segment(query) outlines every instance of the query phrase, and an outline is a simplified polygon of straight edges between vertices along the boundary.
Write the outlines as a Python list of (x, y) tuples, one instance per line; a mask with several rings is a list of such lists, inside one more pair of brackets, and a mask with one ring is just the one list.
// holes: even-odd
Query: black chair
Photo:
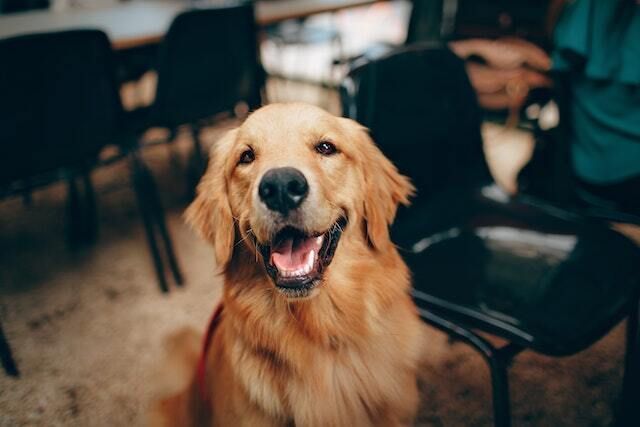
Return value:
[[(176, 284), (183, 283), (164, 220), (164, 215), (152, 175), (136, 151), (135, 137), (123, 126), (123, 112), (115, 79), (110, 42), (105, 34), (96, 30), (78, 30), (21, 36), (0, 41), (0, 165), (0, 197), (24, 194), (35, 188), (60, 180), (67, 180), (69, 189), (68, 206), (71, 244), (89, 243), (95, 238), (97, 231), (95, 200), (90, 175), (92, 168), (126, 158), (131, 166), (131, 184), (136, 194), (160, 287), (164, 291), (168, 290), (163, 263), (156, 235), (158, 231)], [(100, 159), (101, 150), (110, 143), (119, 146), (118, 153), (107, 159)], [(7, 346), (0, 342), (3, 359), (10, 354)], [(78, 189), (78, 180), (85, 186), (81, 195)], [(12, 372), (11, 364), (6, 364), (7, 371)]]
[[(450, 32), (454, 22), (456, 8), (454, 2), (446, 0), (412, 0), (406, 37), (402, 46), (407, 46), (418, 43), (430, 43), (441, 42)], [(335, 61), (337, 63), (346, 64), (349, 69), (354, 68), (366, 62), (380, 58), (401, 46), (385, 42), (376, 42), (366, 48), (362, 54), (356, 56), (345, 58), (340, 58)]]
[(0, 361), (2, 364), (3, 368), (7, 374), (16, 377), (20, 375), (13, 357), (11, 349), (5, 336), (0, 322)]
[(0, 0), (0, 14), (4, 14), (20, 12), (37, 9), (46, 9), (50, 7), (50, 0)]
[(199, 138), (200, 127), (210, 122), (213, 116), (223, 113), (234, 113), (238, 104), (245, 103), (250, 110), (261, 105), (261, 93), (264, 83), (264, 72), (259, 62), (257, 46), (257, 32), (252, 1), (225, 2), (223, 6), (192, 10), (182, 13), (176, 17), (159, 49), (159, 55), (157, 63), (158, 82), (155, 100), (150, 107), (133, 111), (131, 117), (138, 130), (143, 131), (151, 127), (163, 127), (171, 130), (170, 140), (174, 138), (178, 127), (187, 124), (193, 136), (194, 148), (190, 167), (189, 186), (193, 189), (206, 165)]
[[(570, 355), (587, 348), (622, 320), (628, 318), (623, 401), (634, 395), (633, 379), (638, 373), (634, 360), (637, 356), (638, 292), (640, 288), (640, 249), (624, 237), (595, 221), (531, 197), (510, 197), (498, 188), (491, 177), (483, 154), (480, 130), (481, 116), (462, 61), (447, 49), (436, 45), (419, 45), (399, 50), (351, 71), (343, 85), (342, 96), (345, 114), (370, 128), (374, 139), (401, 171), (411, 177), (418, 190), (413, 206), (399, 211), (392, 233), (413, 273), (414, 279), (413, 297), (425, 321), (469, 344), (483, 355), (489, 366), (492, 380), (494, 420), (497, 426), (510, 426), (510, 412), (507, 367), (516, 355), (526, 349), (553, 356)], [(497, 348), (477, 331), (502, 337), (509, 343)]]

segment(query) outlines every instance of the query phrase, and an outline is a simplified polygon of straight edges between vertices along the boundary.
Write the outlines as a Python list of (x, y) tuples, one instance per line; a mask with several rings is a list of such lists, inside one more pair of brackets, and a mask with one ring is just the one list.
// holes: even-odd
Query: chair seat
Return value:
[(629, 313), (630, 303), (635, 303), (640, 281), (640, 248), (623, 236), (603, 226), (535, 201), (510, 198), (493, 184), (465, 192), (453, 191), (438, 195), (423, 206), (418, 205), (400, 213), (394, 233), (394, 239), (399, 245), (414, 277), (414, 299), (419, 307), (458, 322), (462, 325), (498, 335), (542, 353), (555, 356), (573, 354), (591, 345)]

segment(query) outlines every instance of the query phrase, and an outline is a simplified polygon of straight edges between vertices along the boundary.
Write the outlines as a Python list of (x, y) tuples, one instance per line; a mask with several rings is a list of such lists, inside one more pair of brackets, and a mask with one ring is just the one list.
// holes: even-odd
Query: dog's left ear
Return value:
[(229, 150), (236, 138), (237, 130), (235, 129), (230, 131), (217, 142), (211, 152), (209, 164), (206, 172), (198, 185), (196, 198), (187, 209), (185, 213), (185, 220), (197, 230), (202, 237), (213, 244), (217, 264), (221, 272), (225, 270), (231, 258), (235, 239), (235, 227), (231, 209), (228, 198), (227, 185), (225, 177), (225, 167)]
[(365, 196), (364, 201), (364, 215), (366, 235), (372, 247), (381, 249), (390, 243), (389, 227), (394, 220), (399, 203), (406, 206), (410, 204), (409, 198), (415, 194), (415, 188), (411, 183), (409, 178), (399, 173), (397, 169), (388, 158), (384, 155), (371, 138), (367, 129), (352, 120), (348, 120), (350, 127), (356, 130), (361, 168), (363, 175)]

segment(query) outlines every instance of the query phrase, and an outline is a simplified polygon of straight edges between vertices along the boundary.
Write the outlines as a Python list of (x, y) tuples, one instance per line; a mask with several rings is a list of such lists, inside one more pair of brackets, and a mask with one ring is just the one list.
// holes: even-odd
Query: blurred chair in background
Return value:
[(19, 372), (12, 354), (12, 352), (3, 330), (1, 322), (0, 323), (0, 361), (2, 365), (4, 370), (8, 375), (16, 377), (19, 376)]
[[(0, 41), (0, 55), (3, 65), (0, 71), (1, 98), (0, 105), (0, 157), (2, 164), (0, 179), (4, 196), (30, 191), (34, 187), (60, 179), (67, 180), (69, 187), (70, 218), (69, 237), (72, 244), (95, 238), (94, 198), (89, 173), (104, 146), (114, 142), (120, 119), (119, 100), (111, 70), (111, 49), (103, 33), (71, 31), (66, 32), (17, 37)], [(86, 185), (86, 194), (80, 201), (76, 190), (78, 179)], [(81, 215), (80, 205), (85, 205), (88, 215)]]
[[(514, 112), (517, 119), (521, 105), (532, 91), (534, 99), (539, 97), (535, 89), (539, 87), (547, 87), (550, 83), (542, 73), (549, 69), (550, 59), (543, 49), (549, 47), (549, 40), (545, 31), (547, 3), (531, 0), (506, 1), (502, 0), (412, 0), (407, 32), (403, 45), (428, 42), (452, 42), (452, 48), (457, 55), (468, 60), (467, 69), (473, 86), (479, 94), (480, 105), (489, 111)], [(346, 61), (356, 65), (358, 57), (371, 60), (381, 56), (398, 45), (384, 43), (371, 45), (361, 56), (350, 58)]]
[(19, 12), (37, 9), (45, 9), (49, 8), (50, 2), (49, 0), (0, 0), (0, 14)]
[(257, 33), (252, 2), (243, 1), (226, 2), (223, 6), (186, 11), (176, 17), (158, 50), (159, 54), (157, 64), (158, 81), (155, 100), (151, 106), (132, 111), (129, 115), (134, 126), (140, 134), (152, 127), (168, 128), (171, 132), (170, 142), (174, 139), (179, 127), (185, 125), (190, 130), (194, 144), (188, 167), (188, 186), (191, 195), (206, 165), (206, 160), (200, 140), (200, 128), (209, 123), (219, 114), (243, 114), (261, 105), (261, 92), (264, 85), (264, 72), (259, 61), (257, 46)]
[[(0, 197), (22, 194), (59, 180), (66, 180), (68, 184), (68, 233), (71, 246), (89, 243), (95, 240), (97, 232), (96, 203), (90, 174), (93, 168), (126, 158), (131, 165), (131, 184), (136, 194), (161, 291), (168, 291), (163, 263), (156, 236), (157, 231), (164, 246), (169, 267), (177, 284), (182, 284), (182, 279), (165, 223), (164, 214), (152, 175), (137, 152), (134, 136), (124, 126), (122, 109), (117, 86), (110, 42), (103, 32), (95, 30), (77, 30), (53, 33), (43, 33), (0, 40), (0, 114)], [(117, 153), (107, 159), (101, 159), (101, 150), (112, 143), (118, 147)], [(84, 191), (78, 192), (78, 181), (82, 183)]]
[[(354, 69), (345, 80), (342, 91), (345, 114), (369, 128), (375, 141), (400, 170), (411, 178), (418, 190), (412, 207), (399, 211), (392, 233), (414, 276), (413, 296), (425, 321), (470, 345), (482, 354), (490, 369), (493, 395), (494, 422), (498, 427), (511, 425), (507, 368), (515, 356), (526, 348), (551, 356), (570, 355), (589, 347), (623, 319), (628, 318), (623, 401), (637, 390), (630, 378), (637, 371), (638, 323), (638, 293), (640, 289), (640, 249), (627, 239), (604, 225), (556, 207), (540, 199), (511, 197), (494, 185), (484, 157), (480, 132), (481, 114), (462, 61), (447, 49), (430, 44), (407, 47)], [(507, 340), (507, 345), (497, 347), (474, 330), (492, 334)]]
[[(478, 95), (478, 101), (489, 119), (512, 126), (522, 123), (527, 128), (531, 127), (530, 119), (524, 110), (530, 104), (539, 104), (538, 109), (548, 101), (550, 94), (548, 89), (552, 82), (544, 74), (550, 68), (550, 60), (546, 52), (551, 48), (547, 28), (547, 12), (550, 1), (524, 0), (511, 1), (501, 0), (413, 0), (404, 46), (425, 42), (448, 42), (457, 55), (467, 60), (467, 70), (472, 84)], [(357, 58), (371, 60), (380, 57), (396, 45), (376, 44), (369, 47), (362, 55), (347, 61), (358, 66)]]
[[(304, 19), (291, 19), (266, 28), (266, 39), (262, 44), (264, 63), (269, 75), (285, 81), (272, 85), (275, 98), (279, 100), (286, 99), (286, 81), (293, 81), (308, 82), (327, 87), (331, 89), (336, 87), (348, 69), (364, 59), (372, 59), (380, 56), (402, 43), (406, 45), (420, 41), (439, 41), (441, 37), (442, 0), (416, 0), (412, 1), (381, 2), (335, 13), (327, 13)], [(406, 30), (407, 10), (411, 10), (406, 36), (402, 33), (403, 41), (393, 35), (391, 30), (380, 29), (380, 25), (399, 27), (400, 34)], [(384, 41), (371, 41), (371, 36), (382, 32)], [(318, 104), (330, 104), (328, 99), (319, 99)], [(330, 97), (330, 91), (324, 91), (326, 98)], [(360, 23), (353, 27), (353, 19)], [(387, 39), (396, 39), (394, 43)]]
[(442, 40), (442, 36), (446, 29), (448, 15), (447, 13), (450, 8), (446, 1), (440, 0), (412, 0), (412, 9), (408, 25), (405, 45), (422, 42), (437, 42)]

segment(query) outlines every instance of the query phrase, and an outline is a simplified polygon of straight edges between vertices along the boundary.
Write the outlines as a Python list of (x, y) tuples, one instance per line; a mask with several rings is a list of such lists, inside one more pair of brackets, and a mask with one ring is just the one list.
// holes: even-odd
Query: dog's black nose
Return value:
[(259, 195), (262, 200), (270, 210), (279, 212), (285, 215), (290, 211), (298, 207), (308, 194), (309, 189), (307, 181), (304, 175), (297, 169), (290, 167), (285, 167), (268, 170), (264, 175), (259, 185)]

